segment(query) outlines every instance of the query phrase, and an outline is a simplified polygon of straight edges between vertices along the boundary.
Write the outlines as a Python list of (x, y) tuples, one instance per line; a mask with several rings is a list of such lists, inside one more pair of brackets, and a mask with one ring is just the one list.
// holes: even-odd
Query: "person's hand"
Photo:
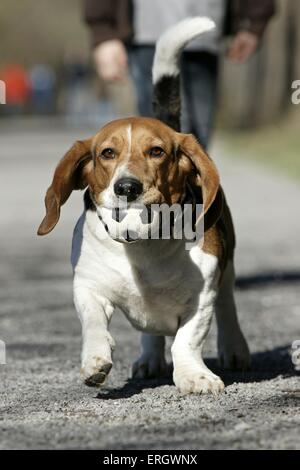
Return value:
[(256, 50), (259, 44), (259, 40), (258, 36), (253, 33), (246, 31), (240, 31), (234, 38), (230, 46), (227, 54), (227, 58), (231, 61), (235, 63), (241, 63), (247, 60)]
[(119, 39), (114, 39), (105, 41), (99, 45), (95, 48), (93, 53), (96, 67), (98, 75), (105, 81), (114, 81), (121, 80), (126, 75), (128, 62), (126, 49), (124, 45)]

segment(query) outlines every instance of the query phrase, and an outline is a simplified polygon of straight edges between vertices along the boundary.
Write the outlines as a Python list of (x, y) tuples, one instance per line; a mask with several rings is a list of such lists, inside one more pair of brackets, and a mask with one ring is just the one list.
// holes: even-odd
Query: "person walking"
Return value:
[(196, 136), (205, 149), (207, 148), (213, 125), (213, 118), (216, 107), (217, 87), (219, 71), (219, 61), (222, 39), (229, 34), (233, 37), (226, 55), (232, 62), (239, 63), (244, 62), (257, 50), (267, 25), (275, 11), (275, 0), (124, 0), (84, 0), (84, 19), (90, 29), (93, 54), (98, 74), (104, 81), (115, 82), (122, 80), (129, 67), (135, 86), (139, 113), (143, 116), (152, 116), (152, 78), (151, 73), (156, 41), (163, 32), (178, 22), (188, 17), (201, 16), (209, 16), (215, 23), (216, 27), (212, 32), (192, 42), (185, 50), (182, 57), (182, 84), (183, 90), (182, 131), (192, 133)]

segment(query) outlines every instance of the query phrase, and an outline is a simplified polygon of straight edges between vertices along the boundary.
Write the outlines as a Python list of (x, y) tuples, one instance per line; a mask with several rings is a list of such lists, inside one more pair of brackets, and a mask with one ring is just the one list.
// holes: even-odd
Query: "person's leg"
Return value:
[(155, 49), (154, 46), (135, 46), (129, 49), (129, 61), (131, 74), (135, 87), (139, 115), (151, 117), (153, 116), (152, 101), (153, 96), (152, 75), (152, 67)]
[(217, 92), (218, 66), (218, 57), (212, 54), (199, 52), (185, 52), (183, 55), (183, 62), (182, 66), (183, 74), (183, 84), (185, 103), (182, 115), (182, 131), (195, 134), (202, 146), (206, 149), (209, 143), (213, 124), (213, 120), (216, 106)]

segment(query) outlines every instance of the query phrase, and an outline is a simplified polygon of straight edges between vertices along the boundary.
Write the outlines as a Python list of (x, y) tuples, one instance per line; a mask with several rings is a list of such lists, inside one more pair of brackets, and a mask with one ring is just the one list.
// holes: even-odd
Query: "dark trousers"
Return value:
[[(202, 145), (207, 148), (212, 129), (217, 93), (218, 59), (216, 55), (204, 52), (192, 52), (188, 51), (183, 53), (181, 66), (182, 76), (182, 115), (181, 120), (182, 132), (194, 134)], [(131, 73), (135, 85), (139, 112), (141, 116), (152, 116), (152, 67), (155, 48), (152, 46), (133, 46), (129, 52)]]

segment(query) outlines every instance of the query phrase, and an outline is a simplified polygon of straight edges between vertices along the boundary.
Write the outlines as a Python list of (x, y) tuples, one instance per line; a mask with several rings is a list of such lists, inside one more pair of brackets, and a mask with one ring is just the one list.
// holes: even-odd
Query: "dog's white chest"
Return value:
[(181, 242), (165, 240), (155, 240), (135, 243), (131, 245), (124, 245), (104, 236), (103, 228), (95, 213), (87, 213), (87, 221), (83, 216), (77, 225), (74, 235), (73, 243), (72, 260), (75, 271), (74, 286), (83, 285), (97, 291), (114, 305), (122, 310), (134, 326), (138, 329), (158, 334), (171, 335), (176, 333), (180, 319), (198, 307), (199, 295), (203, 281), (201, 270), (189, 252), (178, 248)]

